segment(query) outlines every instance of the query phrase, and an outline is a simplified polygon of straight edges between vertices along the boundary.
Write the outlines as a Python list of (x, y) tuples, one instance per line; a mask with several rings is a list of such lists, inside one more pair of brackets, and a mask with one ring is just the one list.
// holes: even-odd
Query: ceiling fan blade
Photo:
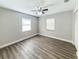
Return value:
[(45, 14), (44, 10), (43, 12), (42, 10), (42, 14)]
[(48, 11), (48, 9), (43, 9), (43, 11)]
[(70, 0), (64, 0), (65, 3), (69, 1)]
[(39, 7), (38, 11), (42, 11), (42, 7)]

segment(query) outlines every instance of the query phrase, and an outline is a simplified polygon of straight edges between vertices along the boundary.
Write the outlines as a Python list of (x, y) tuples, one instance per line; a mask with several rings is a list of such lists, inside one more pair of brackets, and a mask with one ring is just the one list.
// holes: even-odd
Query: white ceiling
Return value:
[(0, 7), (2, 7), (10, 9), (24, 13), (36, 16), (43, 16), (41, 15), (35, 15), (37, 14), (32, 11), (30, 11), (36, 8), (34, 7), (40, 6), (44, 8), (48, 8), (48, 12), (45, 13), (45, 15), (48, 15), (60, 12), (71, 10), (73, 10), (76, 4), (77, 0), (69, 0), (69, 2), (65, 3), (64, 4), (64, 0), (0, 0)]

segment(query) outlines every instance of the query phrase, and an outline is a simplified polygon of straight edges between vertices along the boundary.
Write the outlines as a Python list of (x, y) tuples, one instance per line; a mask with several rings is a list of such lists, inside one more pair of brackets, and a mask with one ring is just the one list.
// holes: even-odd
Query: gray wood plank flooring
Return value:
[(76, 51), (75, 46), (74, 46), (70, 43), (62, 41), (55, 39), (42, 36), (39, 35), (28, 39), (27, 41), (27, 39), (23, 41), (12, 45), (4, 48), (2, 49), (0, 49), (0, 59), (77, 59), (76, 56)]

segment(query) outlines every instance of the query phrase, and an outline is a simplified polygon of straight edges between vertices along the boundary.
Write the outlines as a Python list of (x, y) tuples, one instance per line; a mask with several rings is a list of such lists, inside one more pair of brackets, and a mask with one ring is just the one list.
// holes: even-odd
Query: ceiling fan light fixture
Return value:
[(37, 12), (38, 15), (42, 15), (42, 12)]

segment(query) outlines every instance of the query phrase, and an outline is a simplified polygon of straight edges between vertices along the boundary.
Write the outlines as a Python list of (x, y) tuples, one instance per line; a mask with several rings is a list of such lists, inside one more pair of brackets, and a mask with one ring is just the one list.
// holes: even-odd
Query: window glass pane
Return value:
[(29, 26), (23, 26), (22, 29), (23, 32), (31, 30), (31, 27)]
[(55, 30), (55, 19), (47, 19), (46, 22), (46, 29), (51, 30)]
[(31, 20), (29, 19), (23, 18), (22, 21), (22, 32), (29, 31), (31, 30)]
[(31, 20), (29, 19), (27, 19), (23, 18), (22, 20), (22, 24), (31, 24)]

